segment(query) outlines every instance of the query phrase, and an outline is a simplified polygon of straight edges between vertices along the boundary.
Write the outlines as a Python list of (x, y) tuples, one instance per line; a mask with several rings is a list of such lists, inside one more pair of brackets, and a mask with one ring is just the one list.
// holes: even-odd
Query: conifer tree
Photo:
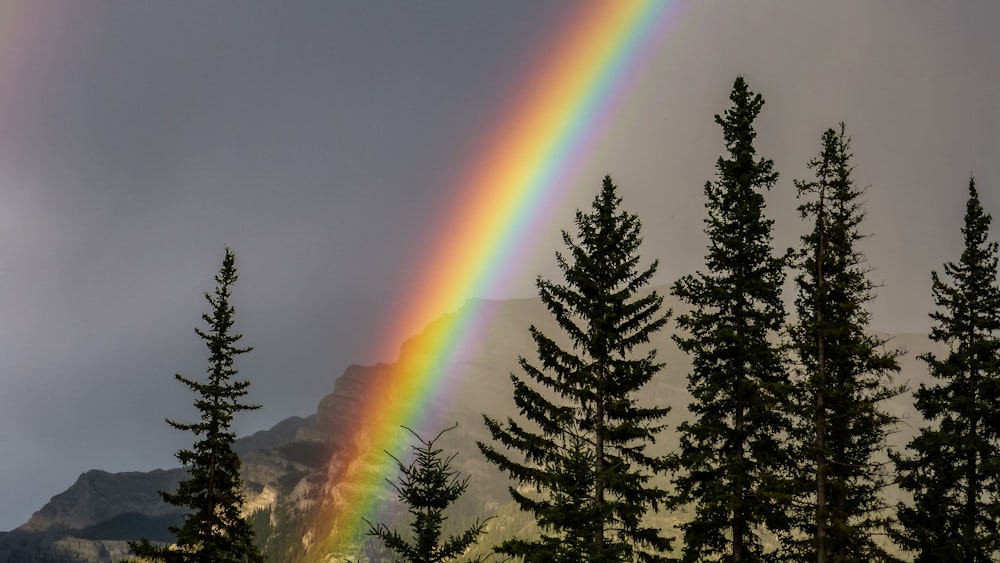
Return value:
[(675, 473), (674, 507), (693, 504), (693, 518), (684, 524), (684, 561), (756, 561), (762, 557), (761, 535), (767, 530), (779, 531), (787, 527), (784, 511), (783, 482), (789, 459), (783, 437), (789, 431), (789, 387), (782, 351), (772, 342), (785, 321), (781, 290), (784, 279), (785, 258), (773, 254), (771, 246), (772, 221), (764, 218), (764, 192), (772, 187), (778, 177), (771, 160), (756, 157), (754, 122), (764, 103), (760, 94), (752, 93), (742, 77), (736, 78), (731, 95), (732, 107), (714, 118), (722, 128), (728, 156), (718, 158), (716, 179), (705, 184), (709, 245), (705, 271), (683, 277), (674, 284), (673, 293), (691, 306), (691, 311), (677, 318), (681, 332), (674, 339), (692, 358), (693, 367), (688, 379), (691, 418), (679, 426), (680, 448), (670, 461)]
[(459, 534), (449, 537), (442, 542), (442, 525), (447, 518), (443, 512), (468, 489), (469, 476), (463, 478), (450, 466), (457, 453), (442, 458), (442, 450), (434, 445), (442, 434), (457, 427), (457, 424), (442, 431), (433, 439), (425, 440), (411, 429), (403, 427), (415, 437), (419, 444), (413, 446), (414, 459), (408, 466), (390, 454), (400, 470), (399, 483), (389, 482), (396, 491), (399, 499), (405, 503), (412, 518), (409, 537), (390, 529), (383, 522), (376, 525), (366, 520), (369, 535), (377, 537), (392, 551), (409, 563), (437, 563), (451, 561), (460, 556), (476, 542), (485, 529), (486, 521), (477, 519), (473, 525)]
[(885, 506), (880, 494), (887, 484), (886, 459), (878, 459), (897, 420), (880, 408), (880, 403), (902, 391), (891, 384), (891, 376), (899, 370), (896, 351), (884, 351), (885, 340), (867, 332), (870, 316), (864, 305), (873, 298), (873, 286), (857, 243), (865, 237), (858, 229), (865, 215), (859, 199), (864, 193), (854, 183), (849, 140), (841, 123), (839, 132), (829, 128), (822, 136), (822, 154), (808, 164), (815, 174), (815, 181), (796, 181), (802, 219), (812, 222), (812, 231), (802, 237), (802, 245), (796, 254), (797, 322), (789, 330), (798, 365), (793, 440), (797, 448), (799, 496), (796, 500), (796, 536), (787, 539), (794, 560), (823, 562), (884, 561), (889, 555), (874, 539), (885, 534)]
[(235, 366), (236, 357), (251, 351), (251, 347), (238, 347), (242, 335), (234, 332), (235, 311), (230, 302), (232, 287), (238, 278), (233, 251), (226, 249), (223, 265), (215, 278), (217, 285), (214, 294), (204, 294), (211, 307), (211, 312), (201, 315), (208, 329), (195, 328), (196, 332), (204, 341), (210, 352), (207, 382), (202, 382), (176, 374), (175, 378), (195, 392), (195, 406), (201, 414), (201, 420), (195, 423), (167, 422), (176, 429), (193, 433), (198, 439), (192, 448), (179, 450), (175, 456), (189, 472), (189, 477), (181, 482), (175, 493), (161, 492), (164, 502), (187, 509), (180, 527), (170, 527), (176, 538), (174, 546), (157, 546), (145, 539), (140, 542), (129, 542), (132, 553), (146, 560), (189, 563), (258, 563), (264, 560), (255, 544), (252, 528), (242, 514), (244, 499), (240, 474), (241, 461), (231, 447), (237, 436), (229, 429), (235, 413), (257, 409), (259, 405), (243, 403), (242, 399), (247, 393), (248, 381), (234, 379), (238, 372)]
[(663, 366), (655, 361), (655, 350), (639, 356), (633, 351), (666, 324), (669, 312), (662, 311), (662, 296), (646, 290), (658, 263), (640, 268), (640, 222), (637, 216), (619, 210), (621, 200), (610, 177), (606, 177), (590, 213), (576, 212), (577, 238), (562, 232), (570, 256), (555, 253), (565, 284), (538, 278), (539, 296), (571, 343), (568, 349), (533, 326), (529, 330), (538, 350), (538, 366), (521, 357), (519, 363), (526, 377), (512, 376), (514, 400), (524, 421), (484, 419), (496, 445), (478, 444), (485, 457), (517, 482), (509, 492), (521, 509), (533, 515), (541, 531), (540, 537), (512, 539), (499, 546), (497, 551), (529, 561), (561, 562), (660, 561), (671, 544), (660, 531), (644, 523), (644, 515), (660, 506), (666, 493), (649, 483), (652, 475), (663, 469), (663, 459), (646, 454), (646, 446), (654, 441), (667, 408), (639, 406), (636, 395)]
[(897, 513), (901, 526), (895, 538), (903, 549), (915, 553), (917, 562), (955, 561), (976, 563), (1000, 560), (1000, 419), (996, 402), (1000, 394), (1000, 287), (998, 283), (998, 244), (989, 240), (990, 218), (981, 205), (974, 180), (970, 179), (963, 231), (964, 249), (958, 262), (944, 263), (945, 279), (932, 272), (932, 290), (937, 310), (930, 315), (935, 322), (929, 338), (948, 347), (948, 354), (942, 359), (931, 353), (920, 356), (937, 382), (921, 386), (914, 394), (916, 408), (928, 423), (909, 444), (910, 455), (896, 458), (900, 487), (914, 497), (911, 505), (900, 504)]

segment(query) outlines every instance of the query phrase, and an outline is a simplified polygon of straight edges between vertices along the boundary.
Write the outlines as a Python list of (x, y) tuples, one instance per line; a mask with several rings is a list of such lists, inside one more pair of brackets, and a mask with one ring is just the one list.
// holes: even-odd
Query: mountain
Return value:
[[(416, 430), (427, 438), (457, 421), (460, 426), (439, 441), (445, 452), (459, 452), (452, 466), (471, 477), (471, 488), (450, 513), (449, 524), (457, 528), (479, 516), (496, 515), (481, 545), (481, 550), (531, 525), (508, 501), (506, 477), (482, 459), (475, 446), (476, 440), (488, 440), (481, 414), (501, 418), (514, 414), (509, 374), (517, 369), (517, 356), (536, 357), (527, 328), (533, 324), (551, 337), (560, 333), (538, 299), (494, 301), (475, 299), (453, 314), (438, 319), (402, 347), (398, 362), (365, 366), (351, 365), (334, 382), (333, 392), (321, 399), (314, 415), (286, 419), (270, 429), (238, 440), (234, 447), (242, 459), (248, 511), (269, 560), (289, 563), (337, 560), (348, 554), (330, 554), (326, 538), (346, 493), (356, 486), (356, 477), (386, 455), (369, 447), (370, 435), (352, 433), (356, 421), (380, 406), (402, 371), (422, 364), (430, 344), (457, 331), (455, 324), (471, 317), (479, 321), (461, 329), (465, 339), (461, 352), (439, 366), (437, 392), (424, 399), (424, 422)], [(182, 468), (139, 473), (85, 472), (69, 489), (55, 496), (23, 525), (0, 537), (0, 563), (113, 563), (126, 556), (127, 540), (145, 536), (158, 541), (169, 541), (167, 526), (179, 522), (179, 512), (160, 501), (157, 490), (173, 490), (184, 474)], [(673, 407), (667, 423), (672, 429), (686, 416), (688, 359), (665, 333), (653, 344), (667, 367), (641, 395), (644, 402)], [(927, 377), (916, 355), (932, 348), (925, 335), (894, 335), (891, 346), (906, 349), (900, 381), (914, 387)], [(907, 393), (891, 401), (888, 409), (905, 420), (893, 440), (897, 448), (912, 437), (920, 420), (913, 409), (911, 397)], [(384, 519), (392, 520), (405, 511), (387, 490), (376, 491)], [(379, 560), (379, 547), (359, 533), (357, 547), (364, 558)], [(676, 437), (670, 430), (654, 446), (664, 453), (676, 445)], [(672, 527), (682, 515), (664, 514), (657, 517), (663, 527)], [(371, 434), (389, 429), (368, 429)]]
[(55, 496), (23, 525), (0, 538), (0, 561), (10, 562), (55, 561), (116, 561), (128, 552), (125, 540), (146, 534), (160, 541), (166, 541), (166, 526), (180, 522), (180, 513), (160, 500), (157, 490), (174, 490), (185, 473), (180, 468), (167, 471), (159, 470), (146, 473), (134, 472), (113, 474), (97, 470), (92, 470), (82, 474), (68, 490)]

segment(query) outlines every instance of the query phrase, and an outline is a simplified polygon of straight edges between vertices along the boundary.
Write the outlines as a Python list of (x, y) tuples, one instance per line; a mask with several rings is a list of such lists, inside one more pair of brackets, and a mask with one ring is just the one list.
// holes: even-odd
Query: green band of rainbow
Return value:
[[(385, 334), (387, 345), (397, 346), (443, 312), (456, 310), (469, 298), (505, 284), (511, 273), (523, 274), (513, 264), (512, 255), (519, 245), (525, 243), (544, 213), (559, 201), (579, 160), (586, 156), (646, 61), (679, 12), (679, 2), (640, 0), (598, 0), (574, 3), (575, 14), (554, 36), (553, 46), (522, 83), (526, 85), (501, 114), (500, 126), (490, 133), (479, 156), (458, 177), (454, 207), (443, 215), (448, 219), (439, 228), (436, 241), (418, 273), (401, 314)], [(460, 349), (477, 322), (483, 321), (470, 306), (420, 340), (419, 350), (411, 347), (372, 393), (372, 402), (350, 442), (357, 446), (359, 459), (346, 461), (336, 479), (349, 479), (353, 483), (336, 488), (337, 510), (328, 524), (335, 552), (346, 552), (362, 517), (370, 518), (378, 495), (371, 492), (384, 488), (383, 478), (391, 477), (393, 468), (383, 450), (401, 457), (408, 445), (408, 437), (398, 430), (400, 424), (420, 427), (435, 396), (448, 387), (447, 363)]]

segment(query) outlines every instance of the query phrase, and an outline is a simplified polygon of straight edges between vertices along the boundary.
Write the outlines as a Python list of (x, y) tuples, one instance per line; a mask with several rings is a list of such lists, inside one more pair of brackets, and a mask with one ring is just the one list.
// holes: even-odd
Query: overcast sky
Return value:
[[(242, 278), (234, 290), (238, 327), (257, 349), (238, 365), (263, 409), (236, 422), (241, 434), (263, 429), (288, 416), (309, 414), (348, 364), (393, 360), (374, 351), (420, 262), (422, 249), (474, 145), (485, 137), (578, 3), (529, 0), (510, 2), (171, 2), (10, 0), (0, 12), (0, 281), (0, 530), (12, 529), (88, 468), (122, 471), (174, 466), (173, 452), (191, 441), (162, 422), (188, 414), (192, 397), (171, 375), (200, 376), (207, 352), (194, 333), (227, 244), (236, 252)], [(545, 216), (540, 238), (524, 248), (513, 282), (489, 298), (531, 296), (535, 274), (554, 275), (552, 255), (576, 208), (588, 206), (606, 172), (616, 178), (627, 209), (639, 212), (644, 224), (645, 256), (661, 259), (660, 284), (699, 268), (704, 254), (702, 189), (724, 147), (713, 115), (726, 109), (732, 80), (740, 73), (767, 101), (758, 124), (758, 147), (782, 175), (768, 202), (779, 248), (794, 244), (804, 228), (796, 215), (792, 179), (806, 177), (805, 162), (818, 154), (821, 131), (843, 120), (853, 140), (858, 183), (869, 186), (866, 252), (882, 288), (873, 306), (875, 327), (893, 331), (927, 331), (931, 270), (957, 258), (968, 177), (975, 174), (986, 209), (1000, 216), (1000, 4), (989, 2), (856, 1), (841, 2), (697, 2), (667, 12), (676, 20), (612, 116), (563, 201)]]

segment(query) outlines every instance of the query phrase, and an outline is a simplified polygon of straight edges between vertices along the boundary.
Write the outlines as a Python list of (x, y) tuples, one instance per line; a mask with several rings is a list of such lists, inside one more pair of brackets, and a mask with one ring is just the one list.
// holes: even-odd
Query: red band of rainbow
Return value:
[[(454, 207), (446, 212), (428, 256), (410, 285), (412, 290), (394, 323), (384, 335), (386, 345), (397, 346), (444, 312), (458, 310), (467, 299), (502, 285), (513, 270), (512, 252), (525, 241), (543, 213), (560, 200), (566, 189), (575, 163), (587, 155), (638, 74), (680, 10), (678, 2), (650, 0), (595, 0), (574, 3), (574, 14), (554, 36), (553, 44), (546, 57), (528, 73), (522, 89), (503, 112), (498, 129), (490, 133), (480, 155), (458, 175)], [(419, 351), (411, 348), (371, 392), (372, 400), (350, 441), (359, 448), (358, 459), (345, 460), (335, 478), (352, 481), (332, 492), (337, 508), (328, 526), (333, 553), (348, 553), (362, 518), (370, 518), (379, 495), (372, 492), (388, 488), (382, 480), (392, 477), (393, 466), (383, 450), (402, 458), (410, 437), (398, 429), (401, 424), (419, 429), (428, 415), (425, 408), (448, 387), (445, 367), (480, 320), (472, 307), (467, 313), (450, 316), (446, 325), (421, 338)]]

